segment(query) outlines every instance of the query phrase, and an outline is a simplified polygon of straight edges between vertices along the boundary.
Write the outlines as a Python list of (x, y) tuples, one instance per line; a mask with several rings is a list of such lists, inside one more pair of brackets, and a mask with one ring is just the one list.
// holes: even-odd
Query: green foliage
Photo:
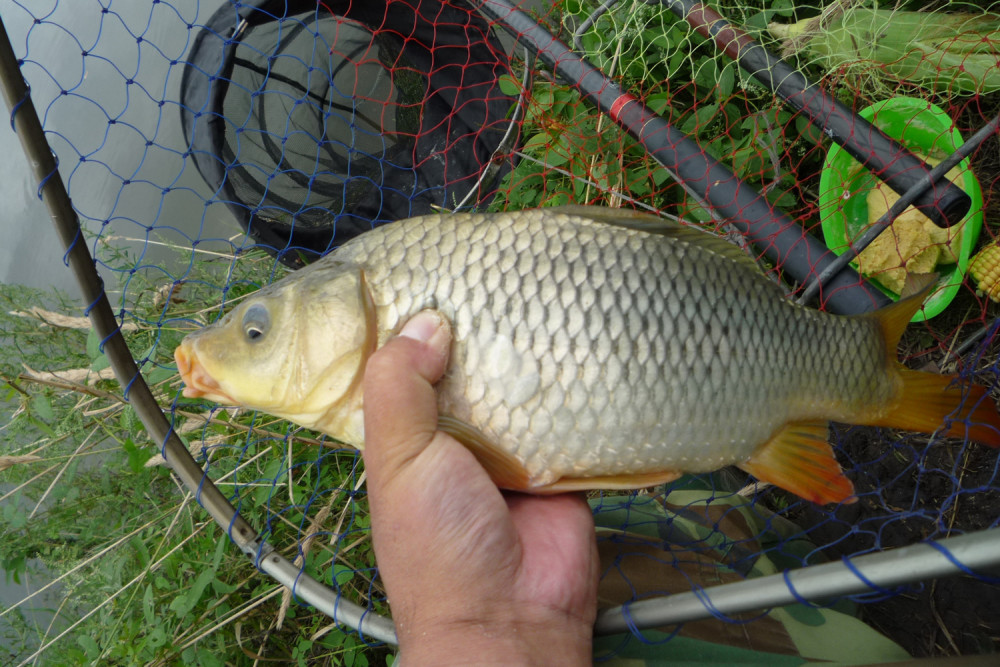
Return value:
[[(114, 380), (83, 377), (107, 368), (100, 339), (79, 321), (43, 324), (55, 314), (77, 318), (81, 308), (64, 297), (14, 285), (0, 285), (0, 412), (0, 489), (15, 488), (0, 504), (0, 566), (10, 581), (21, 581), (39, 560), (52, 575), (63, 575), (62, 627), (79, 620), (69, 635), (42, 652), (42, 663), (58, 654), (58, 664), (253, 664), (255, 655), (300, 664), (381, 664), (386, 649), (374, 650), (339, 630), (329, 631), (330, 618), (292, 601), (281, 630), (274, 628), (280, 600), (277, 583), (258, 572), (199, 507), (182, 493), (166, 466), (147, 466), (159, 452)], [(309, 530), (332, 530), (339, 516), (349, 517), (338, 526), (351, 549), (339, 553), (320, 534), (306, 557), (306, 570), (322, 581), (336, 582), (351, 599), (364, 605), (371, 588), (369, 571), (374, 561), (367, 535), (367, 510), (362, 500), (340, 489), (354, 489), (356, 456), (331, 453), (311, 443), (311, 435), (254, 414), (204, 413), (204, 403), (177, 397), (179, 384), (171, 353), (186, 332), (219, 316), (223, 284), (229, 303), (254, 290), (274, 263), (261, 253), (203, 269), (167, 301), (135, 297), (164, 291), (139, 272), (130, 277), (128, 308), (122, 298), (126, 340), (147, 381), (164, 406), (175, 405), (174, 422), (189, 442), (203, 442), (211, 479), (229, 478), (222, 491), (239, 490), (241, 514), (291, 559), (309, 524), (326, 504), (329, 518)], [(38, 632), (21, 623), (18, 628), (27, 646), (39, 646)], [(47, 313), (27, 314), (36, 305)], [(373, 607), (385, 614), (384, 602)]]
[[(662, 5), (631, 0), (616, 4), (579, 36), (579, 45), (588, 61), (602, 69), (655, 112), (699, 142), (704, 150), (764, 193), (778, 207), (793, 208), (800, 204), (796, 170), (816, 171), (822, 158), (806, 125), (799, 126), (792, 113), (717, 48)], [(508, 176), (494, 210), (577, 203), (620, 205), (623, 200), (695, 222), (711, 222), (711, 215), (629, 136), (582, 98), (577, 90), (548, 76), (537, 76), (525, 95), (520, 161)], [(765, 27), (769, 20), (794, 14), (790, 0), (775, 0), (765, 3), (718, 3), (712, 6), (735, 23), (747, 26), (755, 37), (766, 38)], [(563, 0), (555, 6), (562, 19), (562, 39), (572, 43), (574, 32), (600, 3), (593, 0)], [(500, 83), (506, 94), (521, 94), (523, 82), (508, 75)], [(789, 168), (790, 157), (795, 159), (795, 168)]]

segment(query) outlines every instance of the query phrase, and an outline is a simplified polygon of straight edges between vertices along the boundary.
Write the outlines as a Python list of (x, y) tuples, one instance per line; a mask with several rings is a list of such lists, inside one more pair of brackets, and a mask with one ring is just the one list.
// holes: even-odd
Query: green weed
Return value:
[[(301, 664), (381, 665), (388, 651), (369, 647), (334, 626), (328, 617), (282, 598), (282, 587), (254, 568), (156, 458), (159, 452), (108, 372), (100, 341), (79, 316), (80, 308), (64, 296), (13, 285), (0, 285), (0, 374), (3, 384), (0, 484), (13, 490), (1, 495), (0, 566), (10, 580), (20, 581), (36, 558), (60, 579), (65, 603), (51, 629), (33, 629), (20, 618), (18, 606), (0, 610), (29, 646), (39, 647), (41, 664), (185, 664), (198, 665), (253, 664), (256, 656)], [(356, 455), (338, 453), (332, 444), (266, 416), (219, 411), (178, 396), (179, 383), (171, 352), (186, 332), (221, 315), (226, 306), (258, 288), (261, 277), (277, 270), (271, 257), (255, 253), (199, 266), (181, 283), (152, 281), (142, 271), (129, 276), (128, 299), (120, 298), (123, 332), (142, 373), (181, 434), (206, 465), (207, 474), (239, 505), (241, 514), (290, 560), (303, 551), (306, 571), (362, 605), (375, 593), (374, 610), (387, 612), (377, 585), (373, 585), (374, 560), (370, 547), (366, 504), (359, 488)], [(315, 537), (302, 548), (307, 532)]]

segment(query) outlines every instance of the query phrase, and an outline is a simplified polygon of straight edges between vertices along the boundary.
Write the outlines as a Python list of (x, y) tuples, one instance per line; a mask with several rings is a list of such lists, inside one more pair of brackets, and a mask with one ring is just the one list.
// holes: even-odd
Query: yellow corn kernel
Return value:
[(972, 259), (969, 266), (969, 272), (976, 282), (978, 289), (995, 301), (1000, 301), (1000, 246), (995, 240), (981, 249)]

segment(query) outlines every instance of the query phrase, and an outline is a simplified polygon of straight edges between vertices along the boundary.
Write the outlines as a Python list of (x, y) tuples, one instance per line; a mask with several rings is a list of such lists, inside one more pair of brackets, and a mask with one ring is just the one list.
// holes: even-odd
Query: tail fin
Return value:
[(894, 304), (864, 316), (874, 318), (881, 327), (890, 368), (895, 366), (904, 386), (895, 409), (870, 425), (933, 433), (947, 425), (947, 429), (940, 431), (944, 435), (970, 439), (992, 447), (1000, 447), (1000, 415), (994, 402), (983, 387), (974, 385), (963, 386), (954, 382), (957, 376), (936, 374), (905, 369), (895, 358), (899, 341), (906, 327), (935, 285), (934, 276), (910, 276), (905, 292), (909, 295)]
[(992, 447), (1000, 447), (1000, 415), (993, 401), (982, 386), (952, 384), (956, 376), (946, 376), (900, 368), (898, 372), (904, 384), (897, 408), (872, 425), (931, 433), (939, 430), (944, 435), (969, 439)]

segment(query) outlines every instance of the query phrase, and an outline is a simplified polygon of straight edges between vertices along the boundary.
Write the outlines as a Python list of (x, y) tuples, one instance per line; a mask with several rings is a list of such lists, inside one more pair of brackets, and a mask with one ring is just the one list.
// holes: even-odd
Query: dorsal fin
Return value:
[(613, 209), (597, 206), (565, 205), (542, 210), (549, 212), (584, 218), (601, 223), (652, 234), (667, 236), (681, 242), (695, 245), (720, 257), (744, 265), (761, 274), (761, 270), (752, 258), (736, 245), (706, 230), (691, 226), (687, 226), (650, 214), (628, 209)]

